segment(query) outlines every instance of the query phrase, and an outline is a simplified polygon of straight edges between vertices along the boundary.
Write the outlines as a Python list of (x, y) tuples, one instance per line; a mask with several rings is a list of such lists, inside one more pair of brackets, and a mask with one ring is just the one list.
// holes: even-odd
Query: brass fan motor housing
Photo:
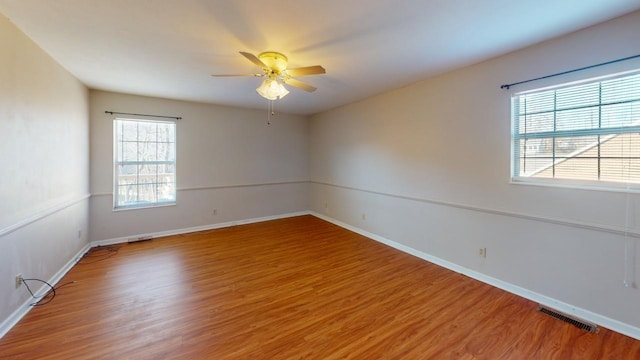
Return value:
[(274, 74), (278, 76), (282, 74), (287, 68), (288, 62), (288, 58), (284, 55), (280, 53), (276, 52), (272, 52), (268, 51), (269, 52), (263, 52), (258, 55), (258, 58), (273, 71)]

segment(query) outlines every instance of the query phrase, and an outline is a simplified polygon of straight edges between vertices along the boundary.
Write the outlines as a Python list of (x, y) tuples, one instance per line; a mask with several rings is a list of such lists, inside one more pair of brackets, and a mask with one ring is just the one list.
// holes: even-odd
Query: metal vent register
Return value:
[(545, 314), (567, 323), (589, 332), (594, 333), (598, 333), (599, 331), (597, 325), (593, 324), (571, 316), (543, 306), (539, 306), (538, 311)]

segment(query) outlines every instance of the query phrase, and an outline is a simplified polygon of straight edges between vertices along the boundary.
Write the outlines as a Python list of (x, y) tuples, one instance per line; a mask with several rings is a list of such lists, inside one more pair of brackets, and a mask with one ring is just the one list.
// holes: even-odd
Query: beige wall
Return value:
[[(277, 113), (268, 126), (266, 103), (264, 111), (250, 110), (221, 106), (95, 91), (91, 91), (91, 240), (101, 241), (202, 227), (218, 224), (306, 211), (308, 207), (308, 124), (305, 117)], [(178, 116), (183, 118), (177, 122), (177, 206), (112, 212), (113, 160), (113, 115), (105, 114), (106, 110), (143, 114)], [(217, 209), (217, 215), (213, 215), (213, 209)]]
[[(550, 80), (501, 91), (500, 85), (633, 55), (640, 53), (640, 11), (627, 16), (501, 57), (426, 80), (422, 82), (312, 117), (310, 124), (310, 206), (311, 210), (390, 241), (488, 281), (494, 281), (522, 294), (556, 301), (566, 309), (580, 308), (582, 313), (640, 338), (640, 290), (623, 287), (623, 279), (640, 279), (640, 266), (625, 276), (625, 248), (639, 260), (637, 238), (625, 239), (624, 230), (640, 234), (640, 198), (638, 194), (510, 184), (510, 96), (512, 92), (548, 85)], [(555, 79), (562, 82), (603, 71), (615, 71), (630, 67), (640, 68), (640, 60)], [(478, 249), (486, 247), (488, 256), (478, 257)]]
[[(23, 289), (14, 289), (13, 278), (17, 273), (50, 280), (87, 242), (90, 210), (90, 241), (104, 241), (281, 215), (309, 209), (452, 266), (510, 286), (521, 293), (552, 299), (612, 325), (615, 329), (640, 337), (640, 290), (622, 287), (625, 275), (625, 247), (633, 249), (635, 258), (640, 259), (636, 239), (619, 235), (619, 229), (640, 233), (640, 200), (637, 194), (526, 186), (509, 184), (509, 92), (498, 88), (502, 84), (640, 53), (640, 13), (635, 13), (574, 34), (312, 117), (278, 115), (268, 127), (265, 122), (267, 112), (95, 91), (89, 92), (2, 16), (0, 20), (0, 158), (4, 191), (0, 193), (0, 320), (11, 319), (11, 313), (28, 299)], [(112, 118), (104, 110), (182, 116), (178, 124), (178, 206), (112, 212)], [(479, 247), (488, 247), (486, 259), (476, 256)], [(640, 279), (636, 265), (630, 278)], [(639, 62), (609, 68), (640, 66)]]
[[(25, 277), (49, 280), (87, 244), (88, 235), (89, 147), (88, 90), (20, 31), (5, 17), (0, 14), (0, 111), (0, 220), (0, 321), (8, 319), (30, 296), (24, 287), (15, 289), (14, 276), (20, 272)], [(0, 322), (0, 334), (5, 328), (5, 324)], [(34, 290), (42, 285), (33, 283)]]

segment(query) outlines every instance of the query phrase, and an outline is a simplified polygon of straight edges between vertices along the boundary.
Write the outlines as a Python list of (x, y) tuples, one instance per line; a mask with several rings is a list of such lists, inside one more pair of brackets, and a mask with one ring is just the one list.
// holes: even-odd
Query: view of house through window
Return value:
[(176, 198), (176, 126), (174, 122), (137, 120), (127, 119), (115, 119), (114, 124), (114, 208), (131, 208), (175, 204)]
[(560, 180), (566, 182), (596, 184), (640, 188), (640, 72), (637, 71), (577, 84), (515, 94), (512, 98), (512, 180), (517, 181), (530, 181), (535, 179)]

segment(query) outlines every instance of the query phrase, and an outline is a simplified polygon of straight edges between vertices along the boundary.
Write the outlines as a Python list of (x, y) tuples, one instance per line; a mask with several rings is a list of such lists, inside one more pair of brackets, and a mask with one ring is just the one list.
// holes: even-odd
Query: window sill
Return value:
[(165, 207), (176, 206), (178, 202), (165, 202), (167, 203), (146, 204), (142, 205), (138, 205), (122, 206), (113, 208), (112, 211), (115, 212), (132, 210), (149, 209), (154, 208)]
[(538, 179), (534, 180), (530, 178), (511, 178), (508, 184), (515, 185), (523, 185), (558, 188), (594, 191), (629, 193), (635, 193), (640, 194), (640, 184), (622, 184), (607, 182), (600, 182), (596, 183), (588, 182), (577, 182), (569, 180), (562, 180), (556, 179), (542, 180)]

